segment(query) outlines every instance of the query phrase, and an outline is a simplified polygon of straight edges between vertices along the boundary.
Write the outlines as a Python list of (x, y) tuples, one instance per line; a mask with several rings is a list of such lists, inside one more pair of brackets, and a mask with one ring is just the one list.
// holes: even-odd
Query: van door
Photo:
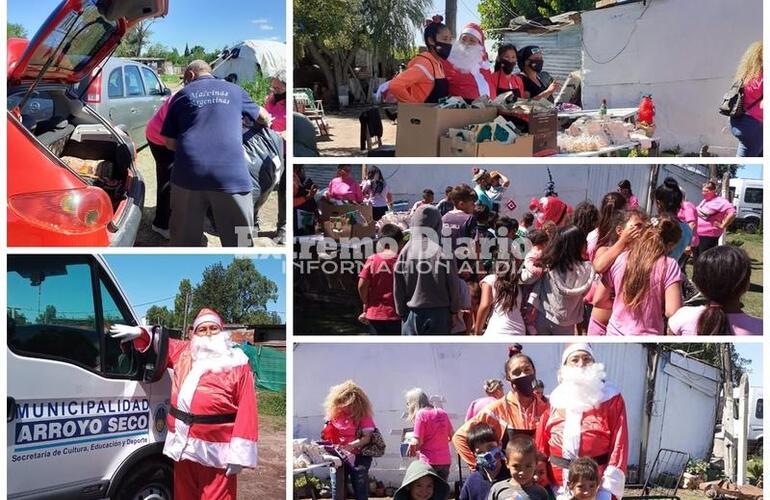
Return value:
[(103, 498), (113, 473), (126, 458), (138, 449), (163, 438), (153, 430), (150, 385), (141, 383), (148, 356), (123, 347), (106, 334), (111, 324), (118, 323), (137, 325), (137, 320), (109, 273), (95, 257), (86, 255), (9, 255), (7, 270), (8, 304), (7, 308), (8, 382), (7, 464), (9, 497), (62, 495), (66, 498)]

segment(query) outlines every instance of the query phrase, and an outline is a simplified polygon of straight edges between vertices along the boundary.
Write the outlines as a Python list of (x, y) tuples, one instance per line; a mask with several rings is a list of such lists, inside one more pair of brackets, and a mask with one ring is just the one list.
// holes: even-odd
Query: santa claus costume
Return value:
[(536, 438), (539, 451), (548, 457), (549, 472), (555, 484), (557, 498), (564, 500), (572, 497), (567, 485), (569, 464), (575, 459), (581, 457), (591, 457), (599, 464), (600, 488), (596, 500), (608, 500), (612, 497), (619, 499), (623, 496), (628, 454), (628, 434), (625, 404), (619, 389), (612, 384), (605, 381), (604, 365), (594, 363), (583, 367), (567, 366), (567, 360), (578, 351), (587, 353), (594, 358), (591, 346), (583, 343), (568, 345), (562, 356), (562, 367), (559, 371), (560, 385), (550, 394), (550, 409), (541, 419)]
[(478, 43), (474, 44), (465, 44), (461, 41), (456, 44), (444, 65), (444, 69), (449, 85), (449, 95), (458, 96), (470, 101), (476, 100), (484, 94), (490, 98), (496, 97), (496, 90), (493, 80), (492, 73), (489, 68), (489, 61), (487, 52), (484, 46), (485, 38), (483, 31), (477, 23), (468, 23), (460, 33), (460, 38), (464, 35), (473, 37)]
[[(229, 343), (229, 333), (223, 331), (224, 323), (220, 315), (209, 309), (202, 309), (193, 323), (193, 337), (191, 341), (169, 340), (167, 367), (172, 369), (172, 392), (164, 454), (174, 460), (174, 499), (235, 500), (237, 492), (237, 474), (244, 468), (255, 468), (257, 459), (258, 416), (253, 374), (246, 355)], [(133, 341), (135, 348), (144, 353), (152, 343), (152, 328), (112, 325), (110, 333), (123, 341)]]

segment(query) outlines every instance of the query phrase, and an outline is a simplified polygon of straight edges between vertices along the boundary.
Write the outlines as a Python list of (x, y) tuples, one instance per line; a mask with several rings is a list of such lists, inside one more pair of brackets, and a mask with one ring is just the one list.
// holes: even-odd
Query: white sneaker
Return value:
[(170, 240), (170, 231), (169, 229), (165, 229), (158, 227), (153, 224), (151, 227), (152, 231), (153, 231), (160, 235), (167, 240)]

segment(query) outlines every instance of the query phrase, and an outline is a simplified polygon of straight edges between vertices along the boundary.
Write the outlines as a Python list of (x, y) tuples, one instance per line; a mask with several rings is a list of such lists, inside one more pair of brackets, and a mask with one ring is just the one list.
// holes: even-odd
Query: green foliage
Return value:
[(175, 86), (181, 84), (181, 76), (174, 74), (169, 75), (164, 73), (163, 75), (159, 75), (161, 80), (165, 85), (169, 86)]
[(730, 347), (730, 351), (731, 363), (733, 367), (733, 385), (737, 386), (740, 381), (741, 376), (751, 364), (751, 360), (741, 357), (733, 347), (732, 344), (706, 343), (678, 343), (676, 344), (660, 344), (664, 349), (680, 351), (687, 353), (693, 358), (698, 359), (718, 368), (722, 367), (721, 355), (719, 350), (721, 345), (726, 345)]
[(156, 305), (153, 305), (147, 310), (145, 315), (149, 324), (167, 327), (172, 327), (176, 326), (174, 323), (174, 314), (165, 306), (160, 307)]
[(283, 417), (286, 415), (286, 395), (285, 391), (276, 392), (272, 391), (259, 391), (258, 396), (259, 415), (265, 415)]
[(755, 456), (747, 461), (747, 474), (752, 485), (761, 486), (763, 482), (763, 458), (759, 456)]
[(694, 475), (701, 476), (705, 476), (707, 471), (709, 467), (709, 463), (704, 460), (691, 459), (688, 463), (686, 468), (686, 472)]
[(271, 78), (257, 76), (253, 82), (247, 82), (241, 83), (242, 88), (246, 91), (254, 102), (262, 105), (270, 91), (271, 82)]
[(120, 57), (140, 57), (145, 46), (149, 45), (152, 32), (150, 28), (154, 21), (143, 20), (138, 23), (122, 38), (121, 42), (116, 50), (116, 55)]
[(185, 318), (185, 307), (188, 294), (191, 302), (192, 296), (193, 288), (189, 279), (184, 279), (180, 282), (177, 294), (174, 301), (174, 315), (173, 326), (179, 328), (183, 328), (185, 324), (185, 319), (187, 324), (191, 324), (193, 315), (196, 313), (192, 311), (192, 305), (190, 305), (190, 309), (187, 313), (187, 317)]
[[(509, 27), (512, 20), (520, 16), (524, 16), (528, 18), (547, 17), (566, 12), (592, 9), (595, 4), (595, 0), (480, 0), (478, 6), (482, 27), (486, 29), (497, 29)], [(499, 40), (502, 35), (498, 32), (489, 32), (490, 38)]]
[(297, 490), (303, 490), (306, 488), (313, 488), (317, 492), (322, 488), (323, 482), (318, 478), (314, 476), (310, 475), (302, 475), (294, 478), (294, 488)]
[(738, 247), (742, 247), (745, 243), (744, 239), (738, 238), (734, 238), (728, 241), (729, 246), (730, 245)]
[(28, 34), (25, 28), (20, 24), (16, 23), (12, 23), (8, 22), (7, 25), (7, 38), (27, 38)]

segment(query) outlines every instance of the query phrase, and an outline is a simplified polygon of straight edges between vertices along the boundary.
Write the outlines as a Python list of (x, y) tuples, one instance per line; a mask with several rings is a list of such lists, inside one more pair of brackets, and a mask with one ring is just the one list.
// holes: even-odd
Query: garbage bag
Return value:
[(269, 128), (262, 126), (256, 126), (248, 129), (243, 136), (243, 145), (249, 171), (252, 181), (252, 193), (256, 213), (279, 183), (285, 167), (284, 145), (282, 137)]

